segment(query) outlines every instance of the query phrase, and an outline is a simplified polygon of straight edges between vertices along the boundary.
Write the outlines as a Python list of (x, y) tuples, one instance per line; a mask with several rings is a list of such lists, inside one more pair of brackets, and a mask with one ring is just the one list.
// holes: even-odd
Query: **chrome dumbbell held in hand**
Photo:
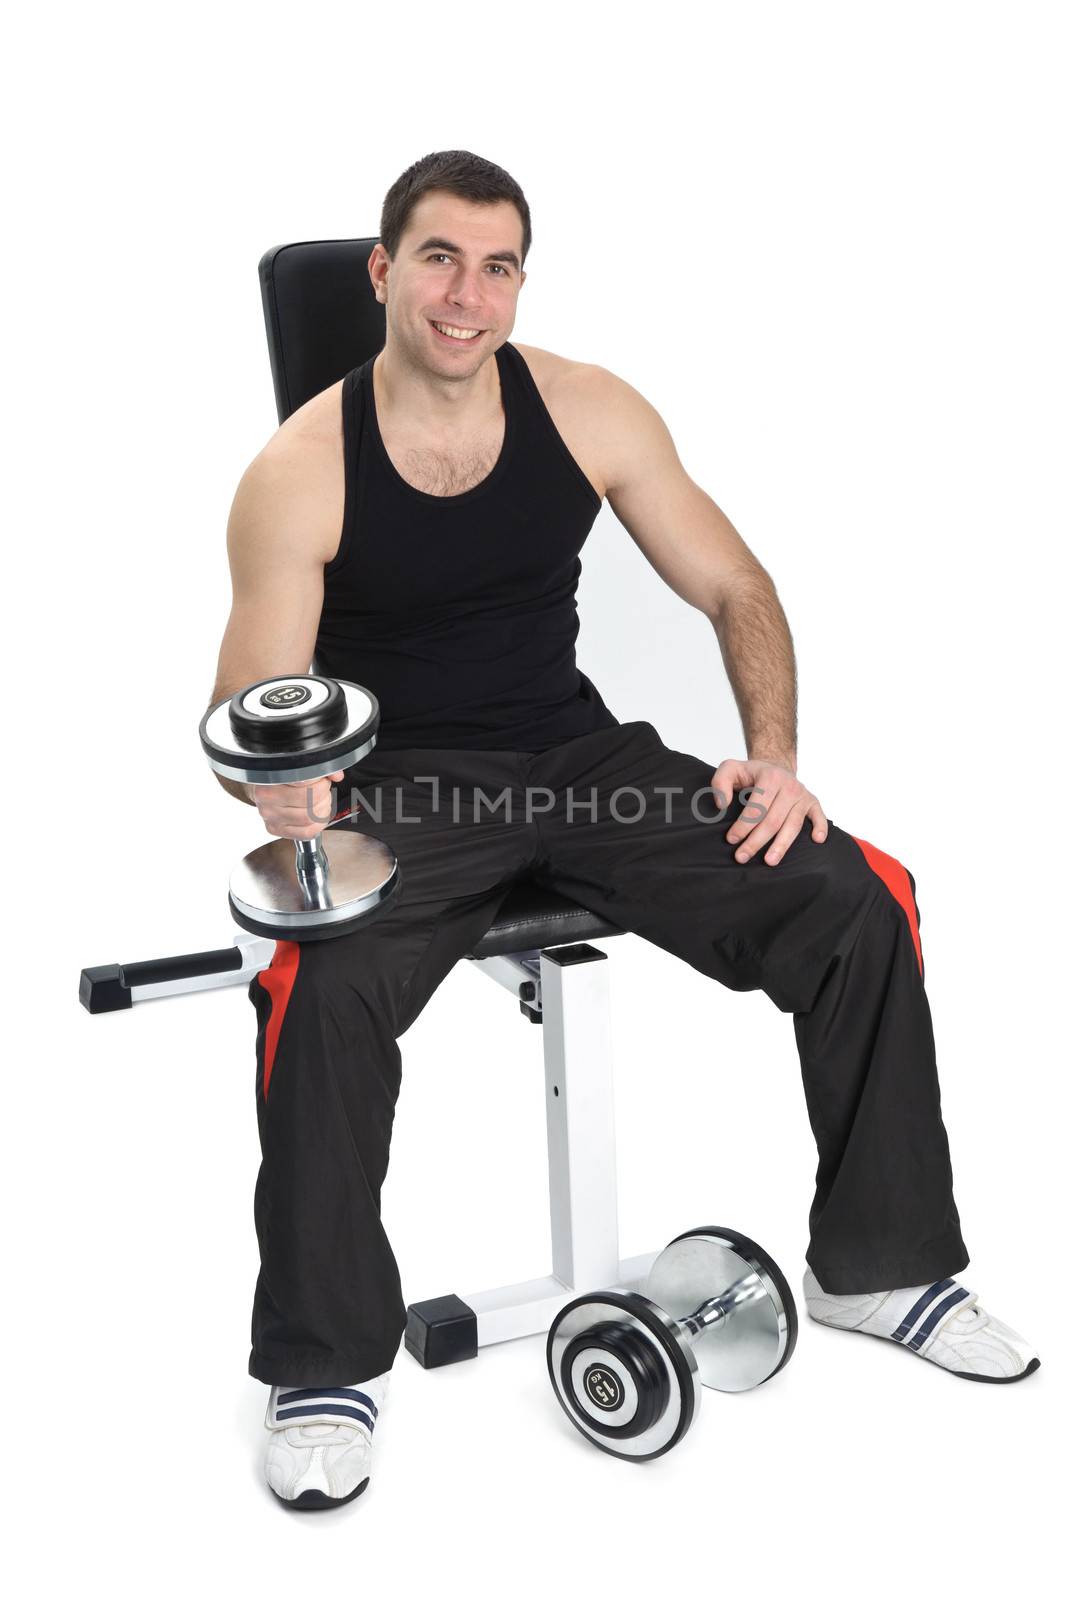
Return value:
[(798, 1330), (795, 1303), (786, 1279), (769, 1256), (748, 1237), (723, 1227), (704, 1227), (677, 1237), (656, 1259), (645, 1282), (646, 1293), (605, 1291), (583, 1295), (560, 1310), (547, 1334), (547, 1364), (557, 1399), (579, 1432), (604, 1451), (633, 1460), (647, 1460), (665, 1453), (682, 1439), (698, 1411), (702, 1386), (732, 1392), (754, 1388), (778, 1372), (791, 1356)]
[[(297, 675), (260, 681), (210, 708), (200, 722), (201, 745), (213, 770), (232, 780), (257, 785), (308, 784), (334, 771), (352, 767), (374, 748), (380, 716), (376, 697), (356, 684), (310, 675)], [(333, 831), (326, 851), (321, 835), (310, 840), (279, 838), (252, 851), (236, 868), (230, 879), (229, 905), (238, 925), (262, 936), (295, 940), (312, 940), (338, 936), (385, 908), (401, 882), (395, 853), (383, 840), (349, 831)]]

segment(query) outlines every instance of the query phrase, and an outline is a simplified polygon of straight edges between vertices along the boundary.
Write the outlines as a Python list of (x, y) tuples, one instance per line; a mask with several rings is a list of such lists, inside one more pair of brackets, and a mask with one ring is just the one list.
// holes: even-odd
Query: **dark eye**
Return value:
[[(428, 258), (433, 261), (442, 259), (451, 260), (450, 256), (443, 252), (435, 252)], [(490, 265), (501, 272), (505, 275), (509, 275), (508, 270), (502, 263), (491, 263)]]

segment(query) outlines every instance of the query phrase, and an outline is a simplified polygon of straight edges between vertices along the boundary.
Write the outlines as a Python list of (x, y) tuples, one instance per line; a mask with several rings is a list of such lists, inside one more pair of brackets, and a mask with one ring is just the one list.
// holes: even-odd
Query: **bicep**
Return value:
[(324, 579), (315, 499), (301, 483), (301, 475), (284, 462), (259, 456), (245, 472), (235, 494), (227, 529), (227, 546), (232, 585), (232, 606), (219, 653), (213, 703), (251, 682), (288, 673), (305, 673), (310, 669), (321, 613)]
[(683, 599), (712, 616), (727, 585), (737, 574), (763, 570), (725, 513), (685, 470), (667, 426), (657, 411), (640, 393), (613, 374), (605, 373), (610, 392), (602, 411), (607, 420), (603, 440), (607, 498), (615, 515), (661, 578)]

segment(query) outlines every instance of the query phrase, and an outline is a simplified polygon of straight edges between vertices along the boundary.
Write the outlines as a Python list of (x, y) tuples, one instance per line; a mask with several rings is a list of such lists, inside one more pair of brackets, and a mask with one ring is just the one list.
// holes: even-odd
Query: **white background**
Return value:
[[(55, 6), (8, 37), (6, 294), (8, 874), (4, 1467), (30, 1594), (106, 1577), (111, 1593), (378, 1591), (391, 1579), (420, 1592), (469, 1594), (701, 1582), (867, 1595), (1028, 1585), (1049, 1540), (1046, 1463), (1059, 1380), (1061, 782), (1059, 684), (1062, 400), (1061, 21), (1053, 4), (434, 6)], [(796, 641), (800, 683), (799, 772), (834, 821), (897, 856), (914, 872), (961, 1219), (973, 1262), (960, 1279), (1040, 1349), (1043, 1371), (1012, 1388), (967, 1384), (872, 1339), (844, 1340), (804, 1319), (792, 1364), (766, 1388), (733, 1398), (706, 1392), (700, 1422), (676, 1452), (641, 1470), (597, 1452), (568, 1425), (550, 1392), (539, 1336), (432, 1373), (399, 1354), (366, 1497), (324, 1518), (288, 1516), (265, 1489), (259, 1460), (266, 1389), (245, 1374), (255, 1271), (253, 1013), (242, 988), (90, 1019), (75, 1000), (80, 967), (208, 948), (231, 939), (224, 889), (231, 863), (260, 837), (205, 769), (196, 735), (230, 601), (223, 532), (235, 482), (276, 425), (255, 267), (266, 248), (294, 240), (376, 234), (385, 190), (418, 157), (466, 147), (510, 170), (529, 199), (535, 236), (513, 338), (615, 370), (660, 409), (689, 473), (718, 501), (774, 577)], [(762, 994), (735, 995), (632, 936), (611, 942), (622, 1253), (652, 1250), (698, 1222), (726, 1222), (763, 1240), (799, 1291), (815, 1162), (790, 1023)], [(550, 1260), (539, 1036), (504, 992), (462, 963), (403, 1039), (404, 1082), (383, 1206), (409, 1301), (537, 1275)], [(653, 720), (666, 742), (715, 763), (744, 749), (711, 625), (664, 586), (605, 507), (585, 548), (579, 659), (619, 718)]]

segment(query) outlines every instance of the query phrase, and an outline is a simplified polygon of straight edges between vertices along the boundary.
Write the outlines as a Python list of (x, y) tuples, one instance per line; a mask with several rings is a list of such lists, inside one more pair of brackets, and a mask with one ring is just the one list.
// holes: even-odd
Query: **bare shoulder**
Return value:
[(344, 462), (340, 380), (307, 401), (282, 422), (247, 470), (264, 494), (272, 497), (275, 504), (292, 508), (310, 552), (326, 563), (333, 557), (339, 544), (344, 508)]
[(525, 359), (534, 381), (565, 444), (601, 499), (606, 492), (607, 482), (605, 454), (602, 442), (602, 424), (598, 414), (602, 401), (602, 384), (598, 376), (605, 369), (529, 345), (515, 343), (514, 347)]
[(528, 365), (539, 388), (542, 383), (551, 384), (563, 381), (569, 376), (579, 371), (591, 370), (590, 365), (540, 348), (511, 341)]
[(633, 443), (633, 433), (646, 435), (664, 427), (662, 418), (645, 396), (629, 382), (611, 370), (601, 365), (587, 365), (582, 376), (584, 393), (590, 403), (594, 403), (597, 414), (624, 445)]
[(285, 461), (296, 470), (302, 461), (320, 469), (322, 458), (332, 455), (343, 461), (343, 439), (341, 393), (343, 380), (338, 380), (296, 409), (281, 423), (264, 448), (264, 454), (269, 453), (271, 458)]
[(633, 476), (681, 470), (672, 438), (659, 412), (633, 385), (603, 365), (569, 360), (532, 347), (516, 346), (525, 357), (564, 438), (601, 495), (609, 497)]
[(597, 375), (605, 370), (590, 363), (576, 360), (536, 347), (515, 343), (514, 347), (524, 357), (538, 388), (553, 414), (555, 405), (566, 408), (567, 419), (572, 411), (576, 418), (596, 393)]

